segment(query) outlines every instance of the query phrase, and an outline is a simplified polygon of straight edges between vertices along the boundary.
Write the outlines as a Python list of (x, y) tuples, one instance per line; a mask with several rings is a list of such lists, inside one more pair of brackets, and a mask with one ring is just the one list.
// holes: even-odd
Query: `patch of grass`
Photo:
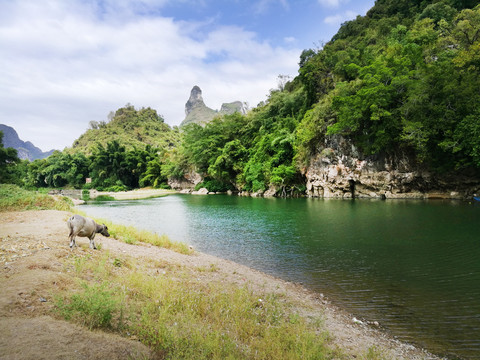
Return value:
[(211, 263), (209, 267), (203, 266), (201, 266), (197, 267), (197, 271), (202, 272), (217, 272), (219, 269), (217, 264)]
[[(189, 255), (193, 253), (193, 251), (187, 244), (173, 241), (165, 234), (160, 235), (144, 230), (138, 229), (133, 226), (128, 226), (120, 224), (115, 224), (108, 220), (99, 218), (92, 218), (99, 224), (106, 224), (111, 237), (129, 244), (135, 245), (139, 242), (148, 243), (152, 245), (165, 248), (184, 254)], [(88, 217), (84, 212), (75, 209), (75, 213), (83, 216)], [(101, 249), (101, 244), (97, 242), (97, 248)]]
[(99, 328), (106, 328), (110, 329), (114, 327), (113, 319), (115, 314), (121, 314), (115, 325), (116, 328), (120, 328), (123, 321), (122, 300), (115, 289), (110, 288), (106, 282), (89, 284), (90, 283), (83, 282), (81, 291), (66, 298), (58, 297), (56, 301), (56, 306), (63, 317), (67, 320), (72, 320), (85, 326), (90, 329)]
[(122, 265), (136, 261), (130, 258), (121, 259), (95, 253), (89, 257), (69, 260), (79, 271), (72, 272), (81, 283), (80, 290), (65, 292), (56, 303), (56, 309), (63, 317), (91, 328), (107, 328), (135, 337), (155, 351), (158, 357), (168, 359), (340, 359), (343, 355), (336, 350), (331, 350), (328, 345), (328, 337), (319, 321), (304, 318), (280, 295), (257, 293), (248, 288), (217, 281), (206, 282), (191, 276), (191, 271), (180, 267), (167, 272), (155, 272), (156, 262), (143, 261), (130, 266), (134, 272)]
[(191, 254), (192, 250), (184, 243), (172, 241), (166, 234), (159, 235), (145, 230), (138, 229), (132, 226), (128, 226), (119, 224), (115, 224), (107, 220), (101, 219), (95, 219), (97, 223), (107, 225), (111, 237), (129, 244), (136, 244), (139, 242), (148, 243), (152, 245), (165, 248), (170, 249), (183, 254)]
[(122, 260), (121, 260), (117, 258), (115, 258), (113, 262), (113, 265), (117, 267), (122, 267), (123, 265)]
[(91, 200), (90, 199), (90, 193), (89, 189), (83, 189), (82, 192), (82, 200), (87, 201)]
[(0, 184), (0, 211), (13, 211), (36, 210), (44, 210), (49, 209), (65, 211), (72, 211), (73, 203), (68, 197), (52, 196), (38, 192), (26, 190), (15, 185), (7, 184)]
[(389, 360), (392, 358), (388, 356), (387, 356), (384, 351), (375, 346), (371, 346), (368, 350), (361, 358), (363, 360)]

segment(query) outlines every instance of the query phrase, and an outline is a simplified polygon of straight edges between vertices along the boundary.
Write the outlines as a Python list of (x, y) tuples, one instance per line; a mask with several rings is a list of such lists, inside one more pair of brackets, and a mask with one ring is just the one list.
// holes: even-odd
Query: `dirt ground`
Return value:
[[(148, 348), (137, 341), (100, 331), (92, 331), (70, 323), (52, 318), (49, 314), (52, 306), (51, 294), (68, 284), (69, 278), (63, 265), (62, 260), (70, 255), (66, 221), (72, 213), (49, 210), (20, 212), (0, 212), (0, 359), (127, 359), (150, 358), (152, 354)], [(332, 305), (323, 295), (310, 292), (299, 285), (286, 282), (235, 263), (197, 252), (192, 255), (185, 255), (146, 244), (129, 245), (97, 234), (96, 244), (101, 244), (101, 251), (109, 251), (112, 255), (125, 254), (141, 259), (152, 259), (192, 268), (216, 266), (217, 271), (203, 273), (212, 280), (251, 286), (264, 291), (282, 293), (298, 307), (299, 311), (308, 316), (324, 316), (326, 329), (333, 336), (333, 342), (353, 358), (359, 358), (373, 346), (388, 359), (439, 359), (434, 356), (411, 345), (399, 342), (374, 325), (354, 321), (353, 316)], [(88, 238), (77, 238), (77, 243), (84, 248), (88, 248)]]

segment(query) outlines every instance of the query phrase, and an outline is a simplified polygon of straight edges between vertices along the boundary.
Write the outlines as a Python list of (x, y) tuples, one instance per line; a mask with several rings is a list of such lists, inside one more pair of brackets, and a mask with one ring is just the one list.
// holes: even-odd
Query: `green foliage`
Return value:
[(199, 186), (205, 186), (211, 191), (223, 191), (231, 189), (254, 191), (265, 190), (274, 183), (271, 181), (272, 171), (279, 166), (291, 166), (294, 155), (295, 130), (297, 125), (297, 117), (301, 117), (305, 110), (306, 102), (305, 92), (301, 89), (290, 91), (272, 91), (268, 103), (259, 107), (245, 116), (238, 113), (217, 118), (202, 127), (196, 124), (185, 126), (181, 151), (187, 164), (191, 164), (194, 169), (205, 177), (205, 182)]
[(5, 183), (18, 183), (18, 172), (17, 165), (21, 162), (17, 155), (17, 150), (10, 147), (6, 149), (3, 144), (3, 137), (4, 135), (2, 131), (0, 131), (0, 184)]
[[(341, 134), (349, 138), (366, 154), (394, 153), (400, 149), (406, 149), (415, 154), (416, 159), (433, 169), (444, 171), (467, 167), (479, 167), (474, 136), (478, 111), (480, 83), (478, 74), (480, 62), (480, 6), (470, 9), (468, 4), (445, 0), (433, 3), (383, 0), (376, 3), (366, 16), (344, 24), (337, 35), (321, 51), (304, 53), (299, 77), (310, 94), (312, 76), (316, 79), (315, 97), (320, 100), (301, 122), (297, 132), (297, 161), (305, 165), (324, 135)], [(325, 96), (319, 89), (320, 80), (330, 76), (335, 80), (335, 85)]]
[(480, 111), (474, 114), (466, 116), (456, 127), (453, 135), (453, 139), (449, 141), (446, 140), (440, 144), (441, 147), (454, 153), (461, 152), (468, 155), (469, 159), (463, 159), (463, 162), (458, 165), (465, 166), (475, 165), (476, 167), (480, 167)]
[(211, 178), (205, 178), (203, 182), (200, 183), (195, 186), (195, 190), (197, 191), (202, 188), (206, 188), (207, 189), (211, 192), (225, 192), (229, 190), (234, 190), (235, 188), (228, 182), (224, 182)]
[(331, 96), (325, 96), (311, 109), (307, 111), (297, 128), (295, 143), (295, 160), (300, 168), (304, 168), (308, 165), (309, 159), (317, 152), (317, 147), (321, 147), (324, 142), (328, 124), (332, 122), (334, 118), (334, 115), (331, 104), (332, 101)]
[(320, 49), (302, 51), (300, 56), (298, 77), (270, 92), (268, 99), (246, 115), (236, 114), (218, 116), (203, 126), (192, 124), (182, 127), (182, 131), (168, 127), (154, 109), (147, 108), (136, 110), (131, 104), (117, 110), (109, 122), (91, 122), (91, 127), (76, 143), (72, 149), (31, 163), (0, 162), (0, 180), (22, 182), (28, 187), (66, 187), (84, 188), (86, 176), (92, 178), (92, 186), (98, 189), (123, 190), (146, 186), (166, 187), (169, 179), (181, 179), (197, 171), (203, 178), (203, 185), (211, 191), (238, 190), (263, 191), (273, 186), (283, 193), (305, 185), (302, 176), (311, 158), (321, 151), (329, 137), (342, 135), (366, 155), (407, 154), (423, 167), (441, 172), (462, 169), (478, 173), (480, 169), (480, 154), (478, 139), (478, 119), (480, 112), (480, 7), (474, 0), (443, 0), (435, 1), (379, 0), (366, 15), (344, 23), (336, 35)]
[(159, 168), (162, 160), (160, 151), (147, 145), (141, 150), (134, 148), (129, 150), (114, 139), (105, 147), (98, 142), (91, 155), (85, 156), (82, 152), (71, 155), (67, 152), (55, 152), (46, 159), (36, 160), (28, 164), (24, 178), (24, 182), (27, 187), (49, 187), (56, 188), (68, 186), (78, 188), (85, 188), (85, 178), (92, 178), (92, 184), (87, 187), (94, 187), (99, 190), (114, 191), (123, 191), (141, 186), (153, 185), (159, 187), (168, 180), (162, 174)]
[(447, 1), (441, 1), (429, 5), (425, 8), (419, 16), (419, 20), (420, 19), (428, 18), (432, 20), (436, 23), (439, 23), (442, 19), (448, 22), (452, 21), (456, 14), (456, 10), (449, 5)]
[(152, 245), (169, 249), (184, 254), (190, 254), (192, 251), (186, 244), (179, 242), (172, 241), (168, 236), (149, 232), (145, 230), (139, 230), (134, 227), (113, 223), (105, 219), (94, 219), (99, 223), (107, 225), (110, 234), (112, 238), (123, 241), (127, 243), (134, 244), (138, 242), (148, 243)]
[(81, 188), (85, 183), (85, 178), (88, 177), (90, 160), (83, 153), (78, 153), (71, 155), (64, 152), (56, 151), (46, 159), (39, 159), (32, 162), (28, 163), (23, 181), (26, 186), (35, 188), (42, 187), (58, 188), (68, 185), (77, 188)]
[(119, 258), (96, 254), (81, 257), (77, 255), (69, 260), (76, 271), (69, 273), (81, 282), (80, 289), (66, 289), (56, 300), (56, 310), (66, 319), (93, 328), (102, 328), (130, 334), (154, 351), (154, 357), (174, 359), (331, 359), (344, 357), (339, 351), (330, 349), (327, 335), (319, 319), (308, 319), (295, 311), (295, 306), (279, 295), (252, 291), (247, 287), (220, 281), (204, 281), (204, 271), (217, 272), (217, 268), (212, 264), (209, 268), (187, 269), (164, 262), (149, 260), (139, 263), (128, 257)]
[(36, 210), (44, 210), (51, 209), (65, 211), (69, 211), (73, 205), (72, 201), (68, 198), (64, 197), (55, 197), (42, 193), (26, 190), (12, 184), (0, 184), (0, 211), (13, 211)]
[(83, 189), (82, 192), (82, 200), (86, 201), (90, 200), (90, 193), (88, 189)]
[[(110, 191), (122, 191), (143, 186), (165, 187), (167, 182), (167, 168), (160, 170), (163, 166), (167, 165), (171, 155), (172, 147), (178, 143), (179, 137), (178, 130), (172, 130), (155, 111), (149, 108), (144, 108), (137, 110), (130, 104), (116, 111), (109, 123), (103, 122), (91, 122), (91, 128), (75, 142), (74, 147), (63, 152), (55, 151), (48, 159), (36, 160), (19, 167), (14, 179), (29, 188), (49, 187), (54, 188), (66, 187), (83, 188), (87, 187)], [(92, 184), (85, 185), (85, 178), (92, 178)], [(0, 167), (0, 181), (2, 175)]]
[(243, 169), (248, 153), (247, 149), (244, 147), (239, 139), (235, 139), (226, 143), (222, 149), (221, 154), (216, 158), (214, 163), (208, 167), (208, 173), (215, 179), (217, 179), (223, 183), (234, 185), (242, 182), (240, 175)]
[(94, 201), (97, 202), (110, 201), (114, 201), (115, 199), (114, 197), (107, 195), (100, 195), (96, 197), (95, 196)]
[(154, 158), (147, 163), (146, 169), (139, 181), (139, 187), (152, 186), (155, 188), (159, 188), (163, 185), (167, 183), (167, 178), (165, 174), (162, 170), (162, 164), (159, 158)]
[(177, 143), (179, 138), (178, 131), (172, 130), (164, 121), (162, 117), (158, 115), (156, 111), (150, 108), (144, 108), (136, 110), (132, 105), (128, 104), (111, 114), (109, 122), (94, 123), (92, 128), (87, 130), (79, 139), (75, 141), (72, 148), (67, 150), (69, 153), (82, 152), (88, 155), (95, 151), (96, 145), (98, 143), (105, 147), (110, 141), (115, 140), (127, 149), (138, 148), (144, 148), (146, 144), (156, 148), (168, 148)]

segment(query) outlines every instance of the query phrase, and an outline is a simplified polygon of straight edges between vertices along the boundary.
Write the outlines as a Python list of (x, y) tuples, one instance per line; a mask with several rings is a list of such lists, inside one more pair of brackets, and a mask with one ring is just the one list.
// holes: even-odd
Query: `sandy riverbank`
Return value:
[[(138, 342), (115, 335), (98, 331), (92, 332), (69, 323), (51, 318), (47, 309), (52, 306), (48, 296), (56, 287), (60, 286), (66, 275), (62, 260), (69, 256), (68, 233), (65, 222), (71, 213), (48, 210), (44, 211), (8, 212), (0, 213), (0, 319), (0, 359), (23, 359), (38, 358), (40, 348), (45, 358), (61, 358), (73, 354), (78, 358), (101, 358), (108, 353), (108, 358), (117, 359), (129, 357), (135, 358), (143, 353), (148, 359), (149, 349)], [(101, 251), (108, 251), (112, 254), (127, 254), (132, 257), (154, 259), (188, 268), (209, 267), (213, 264), (218, 271), (204, 273), (210, 280), (245, 285), (264, 291), (284, 294), (304, 316), (323, 316), (326, 329), (332, 336), (332, 342), (346, 352), (350, 358), (362, 358), (373, 346), (388, 359), (439, 359), (422, 350), (395, 340), (379, 328), (354, 321), (352, 316), (336, 307), (320, 294), (310, 292), (301, 286), (284, 281), (235, 263), (197, 252), (192, 255), (184, 255), (168, 250), (144, 244), (131, 245), (97, 235), (96, 242), (102, 245)], [(88, 239), (81, 238), (76, 241), (85, 249), (88, 245)]]
[(132, 200), (149, 198), (156, 197), (164, 196), (170, 194), (176, 193), (176, 190), (157, 189), (147, 188), (139, 189), (129, 191), (119, 192), (95, 192), (95, 197), (98, 196), (104, 195), (113, 197), (116, 200)]

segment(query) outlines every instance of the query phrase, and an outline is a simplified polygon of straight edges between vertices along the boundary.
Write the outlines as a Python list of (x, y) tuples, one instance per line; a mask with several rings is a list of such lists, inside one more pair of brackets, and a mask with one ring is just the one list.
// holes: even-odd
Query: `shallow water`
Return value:
[(84, 205), (81, 209), (91, 216), (99, 217), (168, 235), (171, 239), (188, 243), (200, 251), (235, 261), (290, 281), (298, 282), (315, 291), (321, 292), (356, 316), (371, 321), (378, 321), (383, 327), (402, 340), (425, 347), (433, 352), (455, 358), (480, 359), (480, 235), (480, 205), (460, 202), (438, 201), (395, 201), (295, 199), (267, 199), (218, 195), (212, 196), (170, 195), (163, 198)]

